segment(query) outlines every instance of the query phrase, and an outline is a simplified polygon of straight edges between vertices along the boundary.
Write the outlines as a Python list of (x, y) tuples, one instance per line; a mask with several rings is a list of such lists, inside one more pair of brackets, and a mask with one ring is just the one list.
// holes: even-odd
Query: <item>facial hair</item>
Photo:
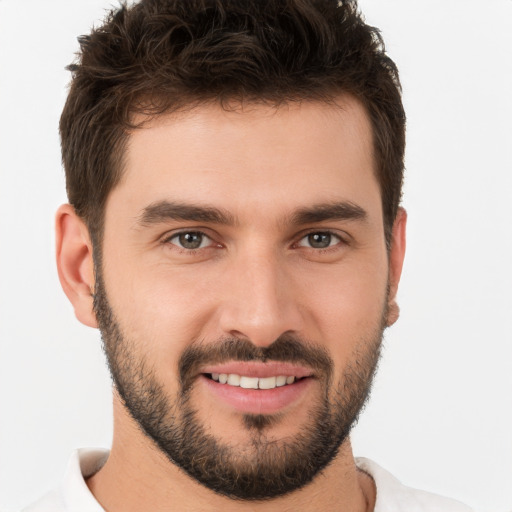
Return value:
[[(217, 493), (238, 500), (266, 500), (287, 494), (308, 484), (335, 458), (341, 445), (347, 438), (368, 398), (380, 355), (386, 309), (372, 335), (360, 341), (338, 382), (333, 382), (334, 363), (325, 348), (293, 335), (282, 336), (267, 347), (256, 347), (247, 339), (225, 338), (209, 343), (192, 342), (181, 354), (178, 363), (179, 389), (175, 396), (171, 396), (158, 379), (153, 363), (137, 349), (137, 344), (121, 327), (109, 303), (101, 274), (97, 273), (94, 306), (112, 379), (126, 409), (138, 424), (144, 434), (150, 438), (167, 458), (198, 482)], [(294, 438), (277, 442), (268, 435), (273, 423), (279, 420), (279, 415), (243, 415), (243, 426), (252, 433), (247, 448), (233, 447), (212, 435), (201, 421), (191, 399), (199, 368), (205, 364), (215, 364), (232, 361), (283, 361), (302, 364), (313, 369), (322, 391), (309, 414), (309, 421), (300, 428)]]

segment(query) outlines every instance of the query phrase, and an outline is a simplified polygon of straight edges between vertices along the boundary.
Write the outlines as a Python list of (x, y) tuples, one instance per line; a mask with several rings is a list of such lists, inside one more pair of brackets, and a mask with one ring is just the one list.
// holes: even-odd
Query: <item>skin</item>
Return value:
[[(334, 361), (334, 382), (338, 381), (361, 341), (377, 329), (387, 305), (387, 326), (398, 318), (395, 299), (405, 251), (405, 213), (401, 208), (394, 223), (391, 250), (386, 249), (379, 185), (375, 177), (370, 123), (363, 107), (352, 97), (340, 97), (336, 106), (313, 102), (294, 103), (277, 109), (263, 105), (246, 105), (227, 112), (214, 104), (204, 105), (189, 112), (160, 117), (130, 135), (123, 178), (110, 194), (106, 205), (103, 250), (103, 275), (110, 302), (121, 326), (137, 344), (137, 350), (153, 363), (156, 376), (171, 396), (178, 389), (177, 362), (180, 353), (196, 339), (211, 343), (224, 336), (245, 337), (257, 346), (268, 346), (283, 333), (295, 333), (322, 345)], [(105, 466), (86, 483), (105, 510), (323, 510), (374, 510), (375, 491), (372, 479), (356, 469), (349, 439), (344, 442), (333, 462), (307, 486), (270, 502), (238, 502), (216, 494), (191, 479), (169, 461), (138, 428), (114, 390), (114, 436), (111, 454)], [(57, 257), (60, 280), (80, 322), (97, 328), (90, 292), (94, 290), (92, 247), (87, 229), (69, 205), (62, 205), (57, 215)], [(213, 399), (207, 388), (198, 381), (191, 397), (201, 420), (216, 438), (233, 446), (248, 447), (252, 432), (244, 428), (240, 411)], [(176, 202), (220, 208), (235, 220), (231, 224), (165, 219), (158, 222), (140, 222), (146, 207), (161, 201)], [(297, 433), (322, 390), (313, 382), (300, 397), (280, 410), (280, 420), (270, 427), (269, 435), (278, 442)], [(298, 224), (292, 220), (295, 211), (317, 205), (349, 202), (365, 211), (364, 218), (336, 218)], [(199, 251), (183, 251), (172, 236), (183, 230), (204, 232), (210, 239)], [(330, 248), (322, 250), (307, 245), (309, 232), (333, 232)]]

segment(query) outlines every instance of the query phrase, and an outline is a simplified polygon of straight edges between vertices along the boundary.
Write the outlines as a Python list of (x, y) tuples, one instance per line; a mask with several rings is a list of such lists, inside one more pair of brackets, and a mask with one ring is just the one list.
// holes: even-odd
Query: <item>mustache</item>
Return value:
[(334, 364), (326, 349), (305, 340), (298, 336), (290, 334), (283, 334), (268, 346), (262, 347), (254, 345), (251, 341), (245, 338), (230, 337), (221, 339), (216, 342), (205, 344), (201, 342), (194, 343), (184, 350), (178, 362), (178, 367), (183, 394), (191, 387), (196, 376), (200, 373), (200, 369), (206, 365), (225, 363), (229, 361), (257, 361), (262, 362), (273, 361), (294, 363), (303, 365), (313, 369), (317, 375), (329, 378), (333, 372)]

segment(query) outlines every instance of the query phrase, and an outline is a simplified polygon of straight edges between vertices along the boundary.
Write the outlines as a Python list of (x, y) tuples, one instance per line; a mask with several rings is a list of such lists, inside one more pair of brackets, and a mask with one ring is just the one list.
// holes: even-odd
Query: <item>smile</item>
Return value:
[(281, 375), (277, 376), (261, 377), (253, 377), (231, 373), (230, 374), (224, 373), (210, 373), (211, 379), (222, 384), (226, 384), (230, 386), (239, 387), (246, 389), (262, 389), (266, 390), (293, 384), (296, 380), (295, 376), (285, 376)]
[(213, 399), (215, 404), (218, 400), (230, 409), (241, 413), (258, 414), (276, 414), (296, 405), (306, 398), (316, 380), (311, 369), (303, 366), (284, 362), (250, 362), (233, 361), (201, 368), (199, 381), (208, 394), (209, 400)]

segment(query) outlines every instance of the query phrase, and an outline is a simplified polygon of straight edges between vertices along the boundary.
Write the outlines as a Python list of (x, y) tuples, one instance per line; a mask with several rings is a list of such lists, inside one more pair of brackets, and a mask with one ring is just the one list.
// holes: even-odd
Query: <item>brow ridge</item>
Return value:
[(368, 217), (367, 212), (360, 206), (350, 201), (344, 201), (340, 202), (323, 203), (299, 209), (292, 214), (292, 222), (297, 225), (308, 224), (326, 221), (345, 220), (353, 220), (366, 221)]
[(139, 218), (139, 223), (143, 225), (149, 225), (164, 222), (169, 220), (207, 222), (208, 223), (232, 225), (235, 223), (234, 217), (228, 212), (219, 208), (208, 206), (200, 206), (179, 202), (163, 200), (151, 204), (144, 208)]
[[(230, 212), (213, 206), (202, 206), (173, 201), (163, 200), (151, 204), (144, 208), (138, 222), (142, 225), (150, 225), (165, 222), (170, 220), (202, 222), (225, 225), (236, 225), (236, 219)], [(293, 212), (289, 220), (293, 225), (301, 225), (333, 220), (355, 220), (366, 221), (368, 216), (366, 211), (360, 206), (350, 201), (341, 201), (343, 202), (322, 203), (311, 206), (300, 208)]]

